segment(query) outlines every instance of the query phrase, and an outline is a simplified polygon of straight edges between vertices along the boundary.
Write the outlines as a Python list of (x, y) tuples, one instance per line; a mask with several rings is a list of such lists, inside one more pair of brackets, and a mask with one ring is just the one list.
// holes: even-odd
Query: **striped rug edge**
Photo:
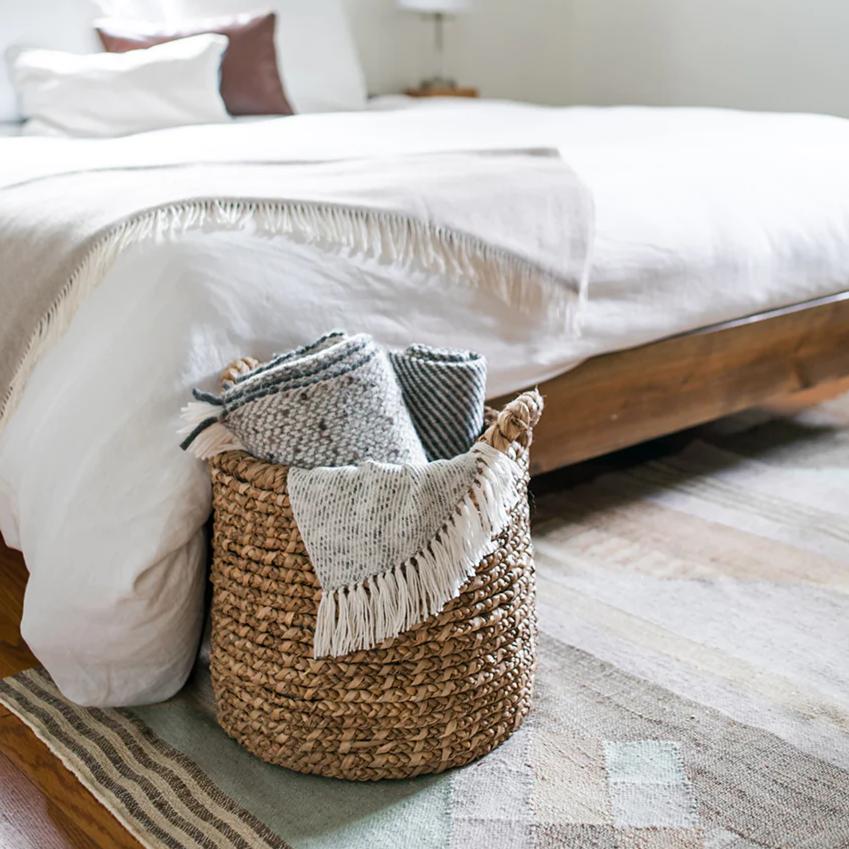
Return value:
[[(97, 729), (87, 723), (85, 715), (89, 710), (64, 701), (44, 669), (34, 668), (0, 681), (0, 703), (22, 722), (80, 782), (109, 813), (146, 849), (183, 849), (187, 835), (155, 803), (148, 794), (135, 792), (134, 800), (147, 808), (136, 815), (113, 801), (115, 791), (97, 779), (85, 762), (85, 754), (91, 754), (92, 749), (100, 750)], [(139, 742), (155, 747), (157, 754), (167, 760), (168, 766), (178, 777), (187, 776), (211, 798), (216, 806), (228, 811), (252, 832), (253, 839), (261, 841), (249, 845), (269, 849), (292, 849), (287, 843), (215, 785), (195, 763), (156, 736), (154, 732), (127, 711), (112, 709), (132, 726)], [(59, 712), (71, 727), (89, 746), (80, 744), (76, 747), (59, 739), (59, 735), (50, 730), (51, 712)], [(212, 826), (226, 842), (219, 845), (211, 834), (202, 836), (195, 842), (199, 845), (212, 847), (233, 845), (227, 836)], [(156, 828), (146, 828), (140, 820), (157, 817)], [(151, 832), (162, 830), (161, 838)]]
[(147, 849), (159, 849), (148, 841), (145, 835), (129, 817), (125, 816), (123, 812), (110, 804), (99, 795), (95, 782), (91, 780), (79, 769), (63, 749), (56, 745), (50, 736), (37, 722), (33, 722), (26, 712), (9, 693), (9, 689), (5, 680), (0, 680), (0, 704), (7, 709), (31, 731), (81, 784), (95, 799), (102, 806), (140, 843)]

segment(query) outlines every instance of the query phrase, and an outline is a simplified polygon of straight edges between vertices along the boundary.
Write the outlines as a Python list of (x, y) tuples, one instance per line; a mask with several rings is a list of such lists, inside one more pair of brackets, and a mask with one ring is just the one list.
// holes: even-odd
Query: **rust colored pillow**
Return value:
[(97, 22), (96, 30), (105, 50), (117, 53), (146, 48), (166, 42), (199, 34), (212, 32), (228, 36), (229, 45), (222, 62), (220, 92), (230, 115), (292, 115), (293, 111), (285, 94), (278, 67), (275, 43), (276, 14), (268, 13), (255, 16), (210, 22), (208, 27), (200, 26), (171, 31), (136, 31), (131, 23), (104, 21)]

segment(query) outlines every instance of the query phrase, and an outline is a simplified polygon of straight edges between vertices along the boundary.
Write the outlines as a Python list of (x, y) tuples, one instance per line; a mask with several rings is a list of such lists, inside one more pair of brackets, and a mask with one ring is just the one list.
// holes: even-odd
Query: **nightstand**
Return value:
[(477, 88), (471, 87), (448, 87), (426, 86), (428, 87), (409, 88), (404, 92), (407, 96), (419, 98), (434, 97), (448, 97), (475, 98), (479, 97), (479, 92)]

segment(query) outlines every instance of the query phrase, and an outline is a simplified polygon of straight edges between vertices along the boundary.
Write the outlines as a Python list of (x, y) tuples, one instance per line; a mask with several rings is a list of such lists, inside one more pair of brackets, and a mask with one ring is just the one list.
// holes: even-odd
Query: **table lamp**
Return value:
[(402, 9), (418, 13), (433, 20), (435, 36), (436, 72), (432, 78), (422, 82), (421, 89), (451, 89), (456, 88), (456, 82), (446, 77), (445, 68), (444, 41), (444, 25), (447, 17), (467, 11), (469, 6), (469, 0), (397, 0), (398, 4)]

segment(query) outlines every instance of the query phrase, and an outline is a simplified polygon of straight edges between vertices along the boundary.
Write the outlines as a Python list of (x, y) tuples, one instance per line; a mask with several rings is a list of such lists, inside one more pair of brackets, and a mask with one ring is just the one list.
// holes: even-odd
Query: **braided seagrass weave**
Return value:
[[(219, 722), (226, 732), (261, 759), (306, 773), (356, 780), (404, 778), (463, 765), (491, 751), (517, 730), (529, 710), (535, 661), (535, 584), (526, 496), (519, 499), (507, 527), (497, 536), (495, 551), (484, 559), (457, 597), (436, 616), (372, 649), (334, 658), (313, 658), (313, 637), (321, 590), (293, 517), (287, 492), (287, 467), (262, 462), (242, 452), (230, 452), (211, 458), (214, 515), (211, 673)], [(543, 405), (536, 392), (521, 395), (498, 414), (490, 413), (490, 425), (482, 438), (514, 458), (527, 470), (521, 485), (525, 495), (530, 437)]]

